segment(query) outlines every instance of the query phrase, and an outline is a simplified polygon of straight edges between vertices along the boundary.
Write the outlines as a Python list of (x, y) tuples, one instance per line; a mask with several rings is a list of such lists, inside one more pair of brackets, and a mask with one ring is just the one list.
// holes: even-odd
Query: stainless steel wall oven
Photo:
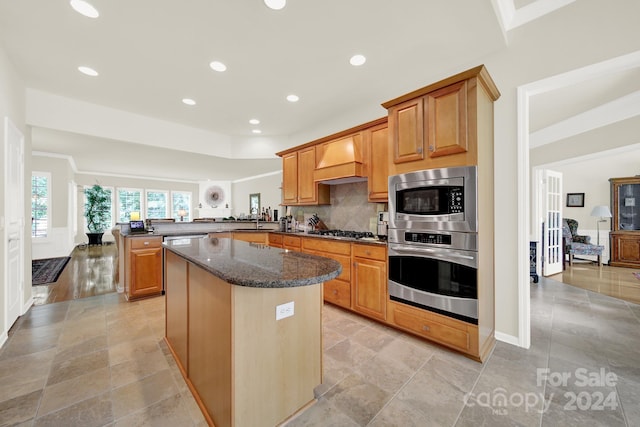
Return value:
[(432, 169), (397, 175), (389, 177), (389, 228), (408, 229), (445, 230), (467, 232), (477, 232), (477, 168), (473, 166), (463, 167)]
[(428, 170), (389, 177), (389, 228), (388, 232), (389, 250), (389, 287), (390, 299), (476, 324), (478, 317), (477, 280), (478, 260), (476, 167), (470, 167)]

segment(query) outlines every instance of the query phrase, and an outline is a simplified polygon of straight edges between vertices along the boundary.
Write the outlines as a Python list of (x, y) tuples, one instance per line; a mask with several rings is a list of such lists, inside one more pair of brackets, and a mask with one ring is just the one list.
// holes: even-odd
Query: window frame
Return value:
[(116, 187), (116, 222), (129, 223), (130, 219), (130, 214), (126, 219), (121, 220), (121, 210), (120, 193), (121, 191), (132, 192), (138, 192), (140, 196), (140, 207), (139, 212), (142, 220), (145, 210), (145, 206), (144, 189), (140, 188), (122, 187)]
[(52, 220), (51, 216), (52, 212), (52, 193), (52, 181), (50, 172), (40, 171), (32, 171), (31, 176), (31, 198), (33, 201), (33, 177), (43, 177), (47, 179), (46, 197), (47, 201), (46, 206), (46, 221), (45, 236), (33, 236), (33, 224), (34, 218), (33, 203), (31, 210), (32, 223), (31, 224), (31, 237), (33, 242), (41, 242), (51, 240), (51, 228)]
[[(172, 203), (170, 192), (167, 190), (145, 189), (145, 199), (144, 197), (145, 205), (145, 219), (164, 219), (169, 218), (169, 208)], [(164, 194), (165, 198), (165, 204), (164, 215), (159, 218), (152, 218), (149, 214), (149, 202), (148, 197), (149, 193), (159, 193)]]
[(170, 217), (175, 219), (178, 223), (180, 221), (180, 217), (177, 213), (179, 209), (174, 204), (174, 194), (180, 194), (188, 196), (189, 202), (188, 200), (187, 213), (185, 217), (185, 221), (193, 221), (193, 211), (192, 204), (193, 196), (193, 192), (189, 191), (172, 190), (170, 195), (171, 201), (171, 206)]

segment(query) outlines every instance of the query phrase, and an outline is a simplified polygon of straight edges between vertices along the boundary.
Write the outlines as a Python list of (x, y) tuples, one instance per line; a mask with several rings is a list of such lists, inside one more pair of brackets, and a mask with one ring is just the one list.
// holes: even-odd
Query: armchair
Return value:
[(564, 251), (563, 258), (568, 253), (569, 261), (569, 265), (573, 265), (573, 259), (574, 255), (585, 255), (596, 256), (598, 265), (602, 266), (602, 254), (604, 250), (604, 246), (590, 244), (590, 236), (581, 235), (577, 235), (578, 222), (574, 219), (566, 218), (563, 221), (563, 247)]

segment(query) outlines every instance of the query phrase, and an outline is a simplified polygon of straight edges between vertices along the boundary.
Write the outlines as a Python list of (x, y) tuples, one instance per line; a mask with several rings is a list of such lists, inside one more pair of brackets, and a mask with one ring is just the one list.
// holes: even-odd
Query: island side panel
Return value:
[[(277, 425), (314, 400), (314, 388), (322, 383), (321, 309), (322, 305), (322, 283), (313, 285), (288, 288), (256, 288), (237, 286), (233, 287), (233, 341), (235, 426)], [(276, 306), (294, 301), (294, 315), (276, 321)]]
[(234, 425), (232, 419), (232, 374), (231, 347), (232, 343), (231, 308), (231, 284), (225, 282), (190, 262), (188, 266), (189, 288), (188, 302), (189, 306), (188, 376), (208, 414), (213, 421), (216, 427), (230, 427)]
[(165, 286), (166, 296), (165, 300), (166, 320), (166, 325), (165, 334), (169, 345), (177, 359), (179, 366), (185, 377), (187, 376), (188, 364), (187, 352), (188, 340), (188, 290), (187, 261), (172, 252), (165, 250)]

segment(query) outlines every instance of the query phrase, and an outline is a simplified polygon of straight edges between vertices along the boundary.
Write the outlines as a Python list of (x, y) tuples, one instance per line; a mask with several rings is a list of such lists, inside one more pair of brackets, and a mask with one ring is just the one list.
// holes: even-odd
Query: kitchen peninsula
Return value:
[(322, 380), (321, 310), (322, 306), (322, 282), (336, 278), (342, 268), (337, 261), (312, 255), (224, 237), (172, 239), (163, 243), (166, 293), (166, 341), (187, 383), (209, 423), (217, 427), (259, 425), (278, 425), (315, 401), (313, 390)]

